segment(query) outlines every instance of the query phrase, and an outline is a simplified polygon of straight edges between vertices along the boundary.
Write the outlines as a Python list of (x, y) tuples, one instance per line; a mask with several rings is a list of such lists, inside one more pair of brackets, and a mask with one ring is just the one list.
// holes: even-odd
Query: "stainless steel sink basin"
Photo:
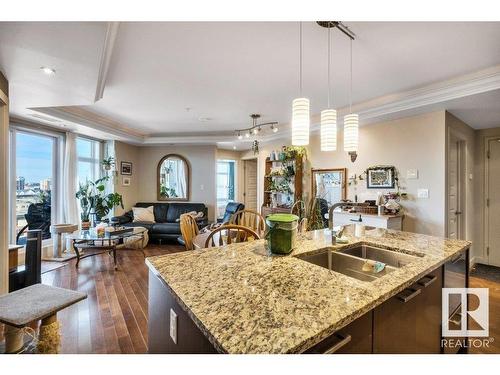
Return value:
[(419, 258), (415, 256), (386, 249), (378, 248), (366, 245), (361, 245), (356, 247), (340, 250), (339, 249), (339, 253), (351, 255), (358, 258), (367, 259), (381, 262), (385, 264), (390, 266), (399, 268), (404, 266)]
[(386, 266), (385, 269), (380, 272), (376, 273), (361, 270), (366, 260), (361, 258), (332, 251), (326, 248), (324, 252), (311, 255), (307, 255), (299, 258), (310, 263), (314, 264), (359, 280), (368, 282), (376, 280), (385, 275), (395, 270), (395, 268), (390, 266)]

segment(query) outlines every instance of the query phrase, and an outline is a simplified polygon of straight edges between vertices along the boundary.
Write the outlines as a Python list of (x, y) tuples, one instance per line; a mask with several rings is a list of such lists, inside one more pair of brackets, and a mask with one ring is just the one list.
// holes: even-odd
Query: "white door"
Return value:
[(487, 209), (487, 224), (488, 238), (486, 246), (489, 248), (488, 255), (488, 261), (490, 265), (500, 266), (500, 139), (496, 139), (488, 141), (489, 158), (487, 159), (488, 165), (488, 193), (489, 203)]
[(245, 209), (257, 211), (257, 162), (256, 158), (251, 160), (244, 160), (244, 199)]
[(463, 227), (462, 222), (463, 214), (461, 208), (461, 202), (463, 170), (462, 157), (461, 153), (463, 149), (462, 142), (458, 139), (452, 136), (450, 139), (448, 153), (448, 192), (447, 237), (453, 239), (463, 239)]

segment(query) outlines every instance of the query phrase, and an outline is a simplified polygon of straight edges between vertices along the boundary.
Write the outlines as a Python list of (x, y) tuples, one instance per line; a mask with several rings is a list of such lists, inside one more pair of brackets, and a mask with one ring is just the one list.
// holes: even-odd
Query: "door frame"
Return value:
[(482, 253), (483, 251), (483, 259), (485, 259), (487, 264), (490, 265), (489, 246), (489, 206), (488, 202), (489, 196), (489, 162), (490, 158), (488, 156), (489, 150), (489, 146), (490, 142), (496, 140), (500, 140), (500, 136), (490, 136), (488, 137), (484, 137), (484, 151), (483, 155), (484, 165), (484, 191), (482, 207), (483, 207), (483, 216), (484, 228), (483, 239), (484, 237)]
[(244, 158), (242, 159), (243, 165), (243, 187), (242, 192), (243, 202), (246, 207), (246, 181), (245, 183), (246, 175), (246, 162), (249, 161), (255, 161), (256, 163), (256, 211), (258, 212), (260, 211), (259, 202), (259, 182), (258, 184), (259, 178), (259, 161), (258, 157), (247, 157), (249, 158)]
[(8, 169), (8, 160), (9, 156), (8, 152), (9, 140), (8, 134), (9, 122), (8, 82), (0, 71), (0, 144), (1, 142), (0, 153), (0, 296), (8, 292), (8, 238), (9, 234), (8, 229), (8, 208), (9, 204), (8, 193), (9, 188)]
[(458, 217), (457, 230), (457, 239), (464, 239), (465, 235), (467, 211), (466, 210), (467, 205), (466, 198), (466, 175), (467, 171), (466, 158), (466, 154), (467, 140), (459, 133), (452, 130), (454, 129), (449, 129), (447, 138), (446, 157), (446, 172), (445, 176), (446, 180), (445, 203), (445, 237), (448, 237), (449, 225), (449, 192), (450, 188), (449, 167), (449, 161), (450, 145), (453, 139), (456, 139), (458, 144), (458, 184), (457, 188), (458, 202), (458, 208), (461, 213)]

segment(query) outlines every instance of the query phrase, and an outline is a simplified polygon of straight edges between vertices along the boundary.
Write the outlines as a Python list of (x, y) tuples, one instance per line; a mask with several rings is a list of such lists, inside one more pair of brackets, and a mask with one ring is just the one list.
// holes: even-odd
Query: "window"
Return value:
[(76, 140), (78, 171), (78, 184), (83, 183), (88, 180), (90, 181), (94, 181), (100, 177), (101, 142), (85, 138), (78, 137)]
[(42, 239), (50, 239), (50, 226), (54, 219), (56, 212), (53, 205), (56, 200), (57, 186), (56, 160), (58, 160), (58, 151), (59, 137), (47, 134), (26, 131), (14, 128), (11, 132), (11, 176), (15, 181), (15, 185), (11, 184), (13, 192), (13, 203), (11, 207), (11, 241), (24, 245), (26, 238), (26, 230), (33, 229), (42, 229)]
[(218, 160), (217, 163), (217, 217), (222, 218), (224, 214), (227, 203), (235, 200), (235, 160)]

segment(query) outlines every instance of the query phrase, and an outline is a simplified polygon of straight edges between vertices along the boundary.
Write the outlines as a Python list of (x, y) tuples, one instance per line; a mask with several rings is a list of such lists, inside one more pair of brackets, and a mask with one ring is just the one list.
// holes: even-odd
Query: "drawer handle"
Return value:
[[(424, 287), (427, 287), (433, 283), (437, 280), (437, 276), (435, 275), (431, 276), (426, 276), (420, 280), (419, 279), (418, 284)], [(428, 280), (423, 280), (426, 279)]]
[(346, 345), (350, 342), (352, 338), (350, 334), (345, 336), (339, 334), (335, 334), (336, 337), (340, 339), (340, 341), (332, 346), (326, 350), (323, 354), (332, 354), (336, 352)]
[(410, 300), (414, 298), (421, 293), (421, 289), (412, 289), (408, 288), (410, 289), (405, 289), (413, 292), (406, 296), (398, 295), (397, 297), (399, 300), (405, 303), (409, 302)]

